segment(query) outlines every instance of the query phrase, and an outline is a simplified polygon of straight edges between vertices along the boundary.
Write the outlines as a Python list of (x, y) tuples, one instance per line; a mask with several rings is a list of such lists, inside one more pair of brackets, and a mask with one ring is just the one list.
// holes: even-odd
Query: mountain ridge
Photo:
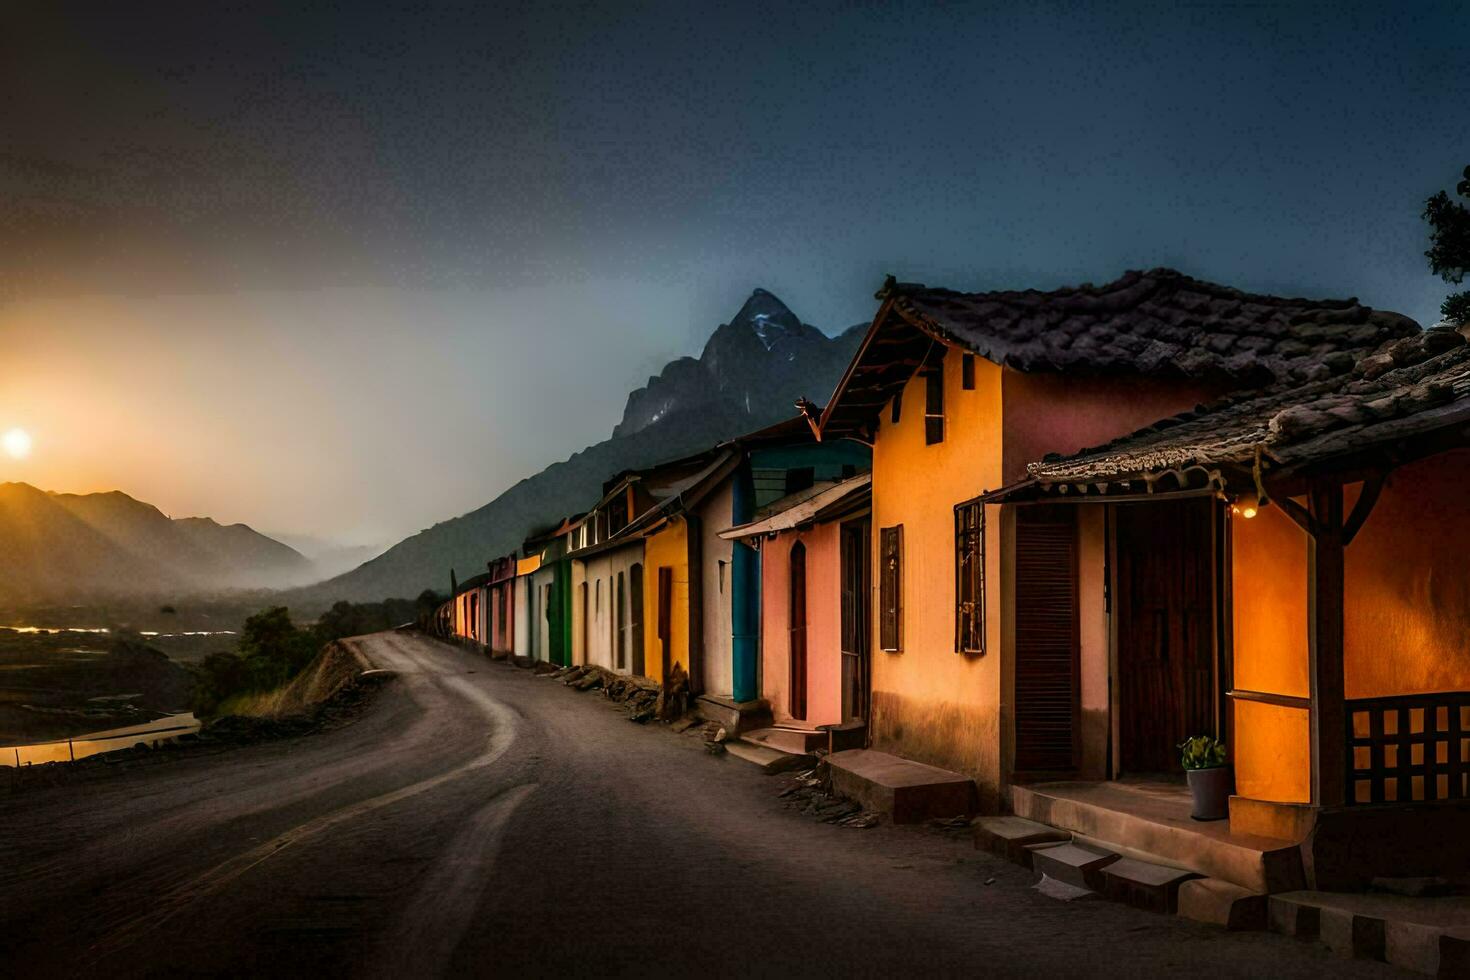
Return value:
[(620, 471), (645, 467), (703, 449), (794, 416), (797, 396), (825, 397), (835, 386), (868, 324), (857, 324), (832, 337), (800, 319), (773, 292), (757, 288), (730, 321), (719, 325), (706, 341), (698, 357), (677, 357), (627, 396), (622, 416), (608, 438), (522, 479), (485, 505), (417, 532), (349, 572), (288, 594), (288, 602), (315, 606), (341, 599), (364, 601), (414, 596), (426, 588), (447, 591), (451, 567), (462, 580), (482, 572), (488, 560), (518, 549), (528, 532), (587, 506), (601, 494), (602, 482)]
[(159, 595), (194, 595), (238, 589), (256, 589), (303, 581), (311, 566), (302, 555), (241, 523), (224, 525), (208, 517), (169, 518), (153, 505), (116, 490), (85, 494), (45, 491), (23, 482), (0, 483), (0, 540), (7, 542), (0, 554), (0, 600), (25, 603), (77, 598), (118, 598)]

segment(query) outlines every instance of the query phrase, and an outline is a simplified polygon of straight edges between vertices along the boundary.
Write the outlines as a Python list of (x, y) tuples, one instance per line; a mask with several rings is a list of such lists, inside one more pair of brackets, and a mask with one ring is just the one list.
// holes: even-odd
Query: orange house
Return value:
[[(1191, 412), (1082, 455), (1032, 463), (1024, 480), (988, 498), (1053, 529), (1080, 555), (1088, 528), (1103, 523), (1113, 615), (1103, 618), (1086, 596), (1101, 584), (1078, 574), (1081, 600), (1058, 611), (1043, 593), (1016, 597), (1015, 622), (1065, 618), (1071, 630), (1110, 632), (1106, 666), (1112, 689), (1107, 775), (1129, 775), (1162, 743), (1190, 734), (1217, 733), (1227, 740), (1235, 773), (1228, 831), (1299, 844), (1304, 873), (1315, 888), (1361, 887), (1371, 878), (1441, 875), (1470, 871), (1470, 606), (1470, 512), (1464, 504), (1470, 471), (1470, 347), (1456, 331), (1439, 328), (1388, 343), (1343, 374)], [(1046, 802), (1081, 798), (1077, 786), (1034, 786), (1015, 795), (1016, 811), (1029, 816)], [(1144, 616), (1133, 597), (1142, 590), (1149, 598)]]
[[(1026, 464), (1050, 453), (1074, 453), (1233, 390), (1313, 377), (1381, 341), (1418, 330), (1407, 318), (1369, 310), (1352, 301), (1308, 301), (1247, 294), (1164, 270), (1130, 273), (1110, 284), (1059, 290), (967, 294), (888, 281), (873, 324), (825, 409), (808, 412), (820, 439), (856, 438), (872, 445), (872, 564), (894, 572), (876, 577), (870, 622), (877, 649), (872, 657), (870, 746), (974, 777), (983, 809), (1001, 809), (1009, 784), (1059, 772), (1105, 778), (1111, 746), (1105, 545), (1114, 531), (1100, 512), (1061, 528), (1022, 516), (1019, 508), (984, 506), (983, 495), (1026, 476)], [(1055, 623), (1017, 619), (1021, 601), (1053, 588), (1057, 566), (1077, 569), (1069, 591), (1056, 599), (1077, 605), (1076, 630), (1058, 636)], [(1146, 765), (1167, 770), (1173, 760), (1169, 734)]]

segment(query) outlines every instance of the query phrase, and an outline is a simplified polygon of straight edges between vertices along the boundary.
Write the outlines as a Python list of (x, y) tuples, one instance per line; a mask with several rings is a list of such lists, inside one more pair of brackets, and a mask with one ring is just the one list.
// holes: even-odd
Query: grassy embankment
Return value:
[(309, 713), (351, 685), (362, 671), (370, 667), (350, 645), (341, 642), (344, 638), (387, 629), (415, 620), (438, 603), (438, 597), (427, 592), (416, 600), (388, 600), (382, 603), (354, 604), (339, 601), (310, 628), (295, 627), (285, 607), (273, 607), (248, 618), (241, 630), (237, 652), (212, 654), (195, 667), (194, 712), (205, 720), (233, 715), (276, 718)]

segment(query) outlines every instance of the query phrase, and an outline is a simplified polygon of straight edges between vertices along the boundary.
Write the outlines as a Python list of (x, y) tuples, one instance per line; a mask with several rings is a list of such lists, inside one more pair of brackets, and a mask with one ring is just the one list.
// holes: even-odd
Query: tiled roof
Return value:
[(953, 344), (1003, 366), (1026, 372), (1065, 372), (1081, 375), (1143, 375), (1196, 379), (1239, 389), (1324, 378), (1350, 370), (1356, 357), (1386, 341), (1418, 334), (1418, 323), (1397, 313), (1371, 310), (1355, 301), (1294, 299), (1253, 294), (1191, 278), (1172, 270), (1131, 271), (1112, 283), (1041, 292), (1035, 290), (970, 293), (888, 281), (878, 296), (886, 302), (817, 423), (823, 437), (850, 436), (871, 439), (881, 407), (901, 389), (939, 340)]
[(1101, 481), (1197, 465), (1245, 464), (1253, 462), (1258, 446), (1263, 458), (1280, 467), (1311, 464), (1470, 422), (1470, 344), (1454, 329), (1439, 327), (1386, 343), (1357, 362), (1349, 373), (1300, 385), (1280, 385), (1255, 395), (1241, 396), (1176, 416), (1103, 446), (1066, 457), (1051, 457), (1027, 467), (1034, 480), (1058, 483)]
[(1172, 270), (1130, 271), (1114, 282), (1041, 292), (1036, 290), (971, 293), (895, 283), (886, 290), (900, 314), (925, 331), (949, 339), (994, 362), (1023, 371), (1078, 371), (1103, 374), (1170, 374), (1194, 378), (1219, 377), (1260, 383), (1313, 380), (1344, 371), (1352, 365), (1352, 352), (1370, 350), (1387, 340), (1419, 333), (1418, 323), (1400, 314), (1373, 310), (1353, 300), (1315, 300), (1259, 295), (1197, 280)]

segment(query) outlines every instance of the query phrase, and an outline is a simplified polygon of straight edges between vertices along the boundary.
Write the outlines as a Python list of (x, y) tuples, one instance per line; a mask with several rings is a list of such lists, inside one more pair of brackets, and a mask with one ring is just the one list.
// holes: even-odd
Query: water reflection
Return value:
[(155, 748), (182, 735), (199, 731), (201, 724), (192, 712), (171, 715), (143, 724), (85, 734), (69, 739), (64, 739), (19, 746), (0, 747), (0, 766), (10, 767), (72, 761), (93, 755), (130, 748), (139, 743)]

